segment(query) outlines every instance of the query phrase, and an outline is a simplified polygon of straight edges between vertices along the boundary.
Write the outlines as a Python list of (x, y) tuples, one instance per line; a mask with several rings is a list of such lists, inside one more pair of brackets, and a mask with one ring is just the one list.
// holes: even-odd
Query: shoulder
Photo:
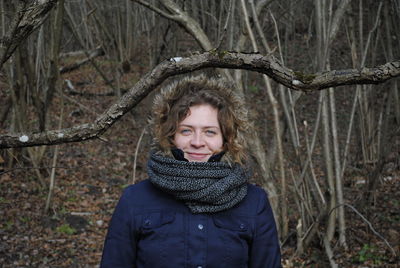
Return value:
[(268, 201), (268, 197), (266, 191), (260, 187), (252, 184), (248, 184), (247, 190), (247, 194), (246, 196), (238, 206), (234, 207), (232, 212), (235, 213), (245, 215), (252, 217), (257, 215), (264, 209), (266, 205), (269, 205)]
[(255, 206), (256, 210), (256, 214), (260, 213), (265, 207), (267, 205), (269, 205), (268, 196), (267, 192), (262, 188), (259, 186), (252, 184), (248, 184), (248, 191), (247, 198), (249, 198), (250, 202)]
[(124, 190), (121, 197), (121, 201), (125, 201), (134, 204), (145, 202), (149, 199), (156, 197), (159, 195), (159, 190), (154, 187), (148, 179), (145, 180), (135, 184), (130, 185), (124, 189)]
[(259, 186), (254, 184), (250, 184), (249, 182), (248, 187), (248, 194), (258, 196), (264, 196), (264, 195), (266, 196), (267, 194), (265, 190)]
[(170, 195), (162, 191), (157, 188), (151, 183), (149, 179), (140, 182), (133, 185), (128, 186), (124, 191), (121, 197), (121, 202), (128, 203), (130, 207), (134, 209), (134, 211), (151, 210), (157, 210), (168, 209), (166, 210), (175, 209), (180, 209), (185, 206), (180, 202), (176, 200)]
[(124, 193), (124, 194), (128, 195), (138, 193), (142, 191), (145, 191), (152, 190), (152, 185), (148, 178), (144, 180), (139, 182), (135, 184), (132, 184), (125, 188)]
[(262, 188), (259, 186), (252, 184), (248, 184), (248, 189), (247, 198), (248, 198), (254, 201), (258, 200), (259, 201), (267, 200), (268, 198), (267, 192)]

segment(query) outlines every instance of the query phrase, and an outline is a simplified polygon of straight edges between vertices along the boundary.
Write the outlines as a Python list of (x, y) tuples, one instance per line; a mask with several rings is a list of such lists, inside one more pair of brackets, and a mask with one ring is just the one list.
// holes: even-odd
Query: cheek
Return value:
[(186, 144), (185, 137), (181, 135), (177, 134), (174, 135), (173, 143), (176, 147), (180, 149), (184, 148), (185, 144)]
[(223, 148), (223, 140), (221, 136), (220, 138), (213, 140), (212, 145), (212, 149), (215, 151), (224, 149)]

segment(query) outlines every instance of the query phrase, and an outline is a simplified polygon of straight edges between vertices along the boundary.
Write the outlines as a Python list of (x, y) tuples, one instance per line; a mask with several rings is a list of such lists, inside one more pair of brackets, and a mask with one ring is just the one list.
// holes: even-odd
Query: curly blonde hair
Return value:
[(161, 93), (156, 96), (154, 100), (153, 111), (151, 122), (154, 137), (153, 140), (156, 146), (160, 147), (162, 151), (167, 152), (174, 146), (172, 141), (179, 124), (187, 116), (190, 107), (207, 103), (218, 110), (218, 118), (224, 140), (224, 150), (230, 159), (240, 164), (245, 164), (247, 157), (246, 151), (247, 143), (246, 137), (250, 127), (247, 118), (247, 111), (241, 98), (234, 93), (234, 85), (223, 79), (210, 78), (200, 74), (199, 76), (187, 77), (171, 84), (162, 89)]

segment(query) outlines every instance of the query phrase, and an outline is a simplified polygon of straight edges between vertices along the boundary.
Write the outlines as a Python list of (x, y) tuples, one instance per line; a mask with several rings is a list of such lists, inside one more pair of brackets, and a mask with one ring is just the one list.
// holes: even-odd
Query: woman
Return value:
[(199, 268), (222, 267), (280, 267), (280, 251), (274, 219), (265, 191), (258, 187), (248, 183), (249, 173), (246, 168), (245, 137), (249, 128), (246, 119), (246, 112), (240, 100), (232, 91), (232, 86), (221, 80), (211, 79), (204, 76), (198, 76), (182, 80), (169, 86), (155, 99), (152, 123), (155, 149), (151, 152), (148, 167), (149, 179), (128, 187), (124, 192), (114, 212), (104, 246), (101, 267), (195, 267)]

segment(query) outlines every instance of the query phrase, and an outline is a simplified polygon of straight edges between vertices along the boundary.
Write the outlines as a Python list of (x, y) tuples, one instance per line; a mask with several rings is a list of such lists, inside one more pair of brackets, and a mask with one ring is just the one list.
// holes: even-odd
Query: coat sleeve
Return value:
[(254, 236), (250, 247), (249, 266), (251, 268), (276, 268), (281, 267), (281, 259), (280, 248), (278, 238), (277, 231), (273, 214), (271, 207), (268, 200), (267, 195), (263, 189), (259, 189), (261, 193), (259, 201), (256, 219)]
[(130, 204), (128, 191), (125, 191), (118, 203), (116, 207), (109, 225), (108, 233), (107, 233), (104, 245), (102, 258), (100, 268), (118, 267), (134, 267), (136, 260), (136, 239), (134, 221)]

